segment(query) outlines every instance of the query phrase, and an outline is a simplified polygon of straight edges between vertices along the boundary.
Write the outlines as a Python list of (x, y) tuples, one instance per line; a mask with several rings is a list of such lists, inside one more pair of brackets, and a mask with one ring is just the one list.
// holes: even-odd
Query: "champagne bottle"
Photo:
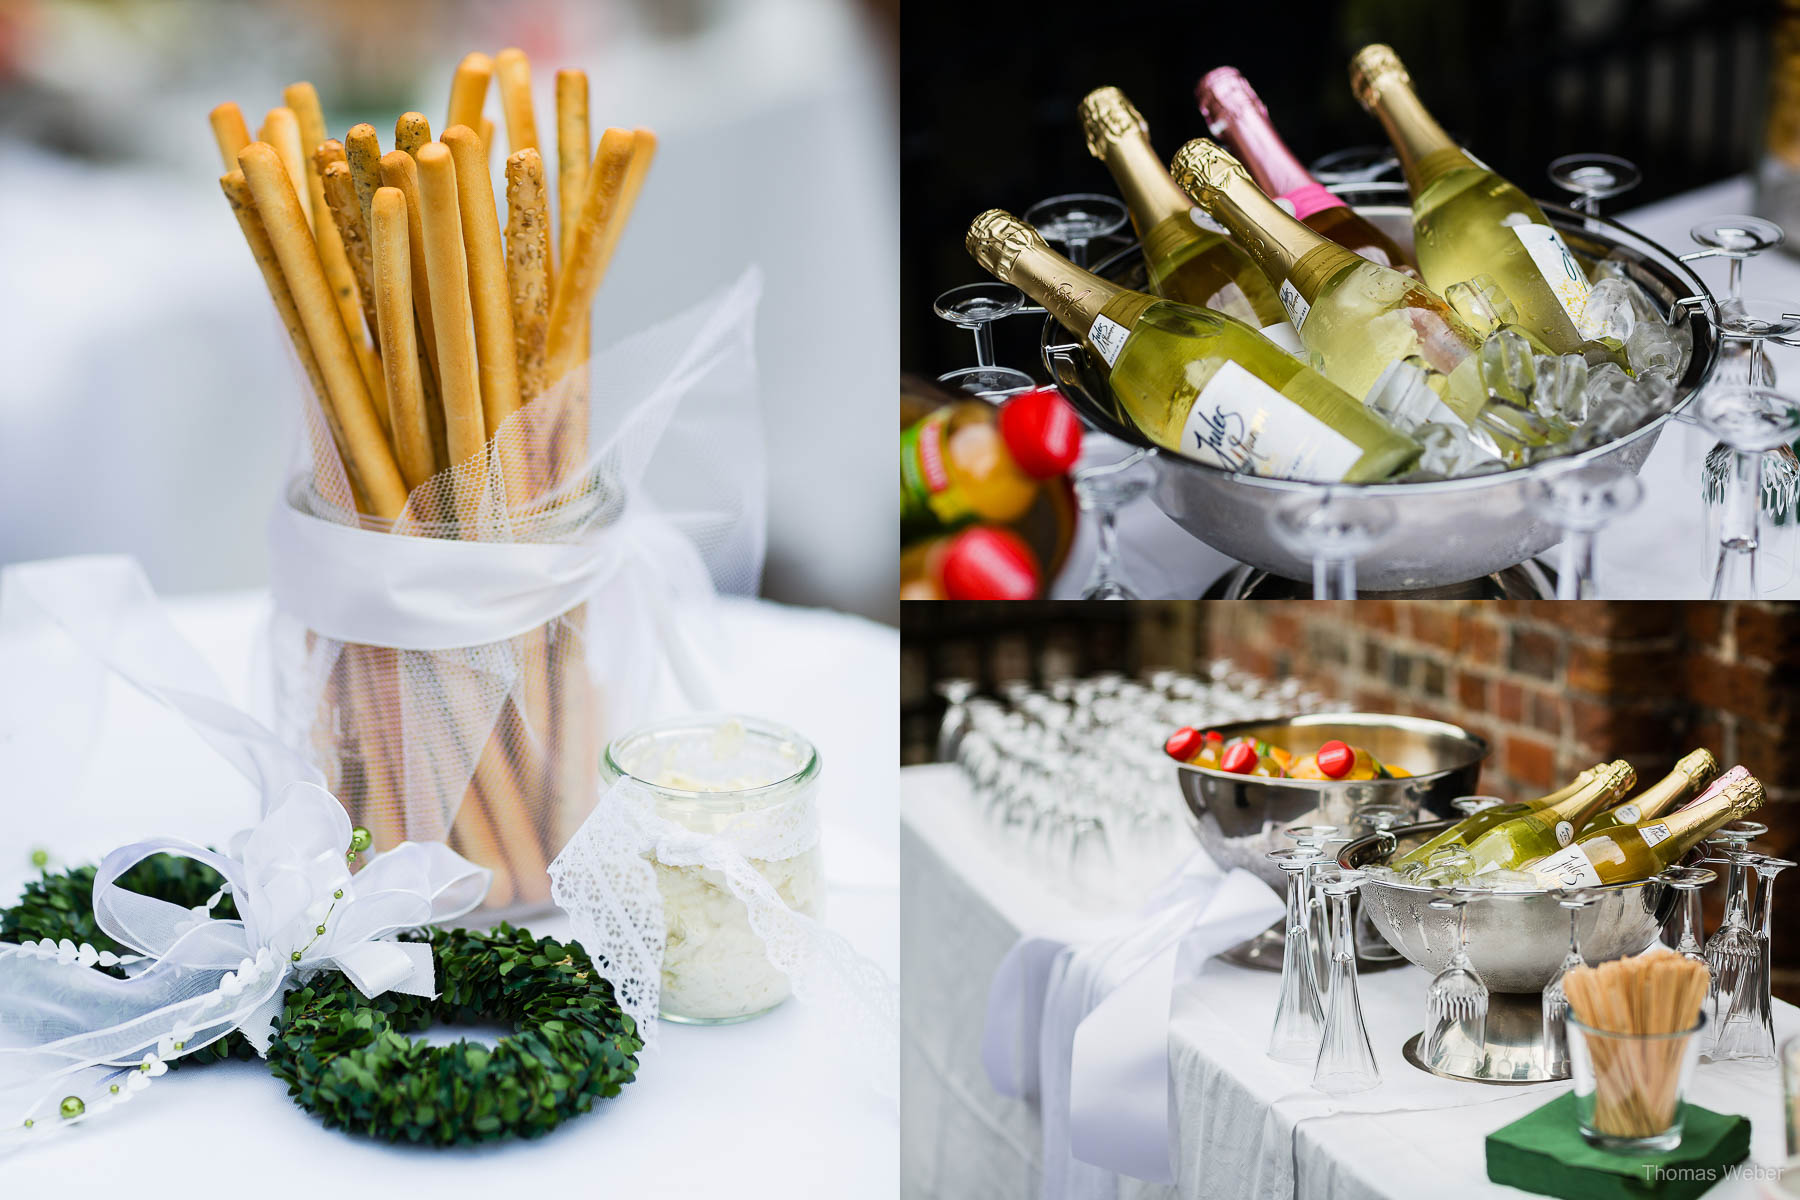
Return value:
[(1361, 50), (1350, 63), (1351, 87), (1362, 106), (1380, 120), (1399, 155), (1412, 198), (1415, 255), (1426, 283), (1438, 293), (1483, 274), (1492, 278), (1517, 312), (1518, 323), (1558, 354), (1577, 353), (1584, 339), (1579, 326), (1590, 288), (1585, 275), (1539, 206), (1527, 194), (1458, 147), (1426, 110), (1412, 88), (1410, 77), (1391, 48), (1376, 43)]
[(1035, 502), (1041, 481), (1065, 474), (1080, 454), (1081, 426), (1073, 410), (1054, 388), (1041, 388), (1010, 397), (997, 408), (981, 401), (962, 401), (939, 408), (901, 432), (901, 536), (903, 545), (978, 522), (1006, 523), (1021, 519)]
[(1596, 830), (1560, 850), (1531, 863), (1528, 868), (1547, 887), (1601, 886), (1644, 879), (1675, 863), (1706, 836), (1728, 821), (1741, 819), (1761, 805), (1764, 795), (1762, 784), (1741, 767), (1734, 767), (1698, 800), (1657, 820)]
[(1286, 330), (1287, 318), (1273, 290), (1244, 253), (1210, 222), (1198, 218), (1192, 202), (1173, 181), (1150, 143), (1145, 120), (1116, 87), (1103, 87), (1089, 93), (1081, 103), (1080, 114), (1088, 150), (1107, 166), (1126, 203), (1147, 264), (1150, 291), (1163, 298), (1214, 310), (1251, 325), (1292, 349), (1292, 334)]
[(1471, 876), (1497, 870), (1516, 869), (1569, 845), (1593, 816), (1635, 786), (1635, 773), (1629, 764), (1619, 759), (1600, 769), (1588, 782), (1565, 799), (1531, 813), (1508, 819), (1468, 843)]
[(1560, 803), (1582, 789), (1607, 764), (1596, 764), (1577, 773), (1570, 782), (1555, 791), (1531, 800), (1491, 806), (1470, 815), (1405, 854), (1395, 858), (1390, 865), (1395, 866), (1413, 862), (1425, 863), (1436, 850), (1454, 845), (1465, 847), (1473, 840), (1505, 821)]
[(1712, 780), (1719, 772), (1717, 761), (1709, 751), (1699, 748), (1680, 759), (1669, 775), (1623, 804), (1605, 811), (1594, 818), (1582, 832), (1582, 837), (1593, 831), (1651, 820), (1674, 808)]
[(1405, 471), (1417, 458), (1420, 446), (1250, 327), (1222, 314), (1130, 291), (1078, 268), (1049, 249), (1034, 229), (997, 208), (977, 216), (968, 232), (965, 245), (984, 269), (1029, 294), (1078, 337), (1108, 372), (1109, 383), (1122, 408), (1152, 441), (1213, 466), (1251, 474), (1322, 482), (1383, 480)]
[(1195, 98), (1213, 136), (1228, 143), (1265, 193), (1291, 206), (1293, 216), (1315, 231), (1371, 261), (1417, 278), (1417, 268), (1409, 253), (1314, 178), (1292, 153), (1273, 125), (1264, 103), (1241, 73), (1231, 66), (1215, 68), (1198, 82)]
[(1172, 169), (1176, 180), (1204, 209), (1227, 228), (1273, 284), (1313, 362), (1325, 376), (1357, 397), (1366, 397), (1398, 364), (1410, 360), (1446, 377), (1444, 395), (1428, 387), (1426, 401), (1448, 410), (1437, 413), (1435, 419), (1467, 428), (1475, 424), (1488, 401), (1477, 358), (1481, 340), (1446, 303), (1418, 281), (1370, 261), (1320, 235), (1283, 211), (1252, 181), (1242, 164), (1210, 140), (1195, 138), (1178, 151)]

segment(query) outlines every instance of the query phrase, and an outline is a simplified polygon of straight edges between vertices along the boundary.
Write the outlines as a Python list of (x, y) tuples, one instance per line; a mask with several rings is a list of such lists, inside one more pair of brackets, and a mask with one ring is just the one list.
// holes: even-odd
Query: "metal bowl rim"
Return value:
[[(1386, 879), (1365, 879), (1365, 886), (1372, 885), (1412, 893), (1439, 895), (1454, 893), (1458, 888), (1407, 883)], [(1420, 832), (1434, 834), (1452, 827), (1461, 817), (1398, 827), (1388, 832), (1398, 837)], [(1487, 891), (1484, 898), (1517, 901), (1541, 900), (1557, 889)], [(1370, 834), (1349, 843), (1341, 848), (1337, 858), (1338, 865), (1348, 870), (1359, 870), (1349, 860), (1353, 851), (1379, 840), (1382, 835)], [(1658, 882), (1653, 876), (1648, 878), (1610, 885), (1601, 885), (1583, 890), (1601, 892), (1622, 892), (1643, 887)]]
[[(1437, 734), (1470, 744), (1480, 752), (1470, 761), (1478, 763), (1486, 759), (1493, 749), (1487, 739), (1453, 723), (1427, 718), (1390, 714), (1351, 712), (1326, 712), (1271, 718), (1250, 718), (1229, 723), (1209, 725), (1206, 729), (1228, 735), (1233, 731), (1268, 725), (1292, 725), (1342, 723), (1356, 724), (1357, 717), (1375, 718), (1361, 723), (1366, 725), (1385, 724), (1415, 732)], [(1292, 784), (1306, 789), (1363, 786), (1373, 782), (1404, 782), (1408, 780), (1435, 781), (1468, 767), (1467, 763), (1393, 780), (1292, 780), (1243, 775), (1170, 759), (1178, 769), (1225, 781), (1257, 779), (1270, 786)]]
[[(1700, 377), (1676, 405), (1632, 432), (1600, 446), (1513, 469), (1442, 480), (1407, 483), (1381, 482), (1338, 482), (1326, 484), (1241, 473), (1211, 466), (1158, 445), (1122, 422), (1109, 420), (1102, 426), (1079, 404), (1073, 405), (1084, 424), (1150, 452), (1162, 468), (1197, 472), (1279, 492), (1311, 495), (1322, 486), (1376, 496), (1406, 496), (1479, 490), (1503, 480), (1528, 478), (1537, 473), (1572, 469), (1576, 465), (1594, 462), (1659, 431), (1663, 425), (1686, 410), (1709, 382), (1717, 364), (1717, 346)], [(1544, 211), (1580, 223), (1590, 222), (1621, 232), (1656, 249), (1673, 264), (1672, 269), (1693, 286), (1693, 295), (1705, 299), (1710, 309), (1717, 303), (1707, 286), (1687, 263), (1659, 243), (1612, 219), (1580, 213), (1556, 203), (1534, 198)], [(1053, 381), (1058, 377), (1050, 356), (1052, 345), (1061, 345), (1068, 336), (1054, 316), (1048, 316), (1040, 342), (1041, 358)], [(1394, 180), (1329, 185), (1333, 192), (1385, 192), (1404, 197), (1408, 194), (1407, 185)], [(1107, 268), (1140, 251), (1136, 240), (1088, 269), (1105, 278)], [(1359, 212), (1375, 206), (1365, 204), (1351, 206)]]

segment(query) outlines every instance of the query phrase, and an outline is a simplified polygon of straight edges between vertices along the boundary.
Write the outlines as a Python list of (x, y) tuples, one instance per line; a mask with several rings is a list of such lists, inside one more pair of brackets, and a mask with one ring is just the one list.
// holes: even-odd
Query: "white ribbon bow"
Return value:
[[(394, 991), (426, 997), (437, 994), (430, 946), (391, 940), (402, 931), (452, 919), (477, 907), (492, 876), (440, 843), (405, 843), (373, 857), (353, 876), (347, 861), (353, 832), (341, 803), (315, 783), (290, 783), (261, 822), (235, 839), (231, 854), (220, 854), (178, 839), (150, 839), (116, 849), (102, 861), (94, 883), (94, 912), (100, 929), (137, 954), (118, 956), (68, 941), (0, 945), (0, 1145), (88, 1117), (122, 1102), (166, 1069), (166, 1063), (239, 1030), (263, 1054), (286, 992), (321, 971), (341, 970), (366, 997)], [(226, 884), (209, 904), (191, 909), (126, 890), (116, 882), (129, 869), (157, 853), (189, 858), (217, 870)], [(210, 909), (228, 890), (240, 915), (232, 921), (213, 918)], [(91, 968), (122, 963), (130, 975), (122, 980)]]
[(1281, 917), (1282, 904), (1265, 882), (1239, 868), (1223, 875), (1204, 853), (1197, 853), (1128, 918), (1083, 945), (1046, 937), (1022, 937), (997, 968), (991, 984), (981, 1054), (990, 1083), (1004, 1096), (1037, 1100), (1043, 1129), (1043, 1200), (1059, 1200), (1116, 1195), (1118, 1174), (1161, 1183), (1175, 1182), (1177, 1115), (1168, 1069), (1170, 1010), (1174, 990), (1192, 979), (1205, 960), (1253, 936)]

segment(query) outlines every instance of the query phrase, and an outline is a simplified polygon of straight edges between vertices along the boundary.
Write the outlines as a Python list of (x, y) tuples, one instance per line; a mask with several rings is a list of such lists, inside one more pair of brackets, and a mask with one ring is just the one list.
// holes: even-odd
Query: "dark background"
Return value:
[[(1085, 151), (1075, 113), (1081, 97), (1096, 86), (1118, 85), (1142, 112), (1165, 159), (1186, 139), (1207, 134), (1191, 92), (1198, 77), (1217, 65), (1236, 65), (1258, 90), (1286, 141), (1304, 163), (1338, 148), (1384, 142), (1380, 126), (1360, 109), (1348, 89), (1346, 63), (1357, 48), (1376, 40), (1395, 46), (1432, 114), (1490, 165), (1537, 196), (1556, 193), (1545, 177), (1546, 163), (1564, 153), (1598, 151), (1622, 155), (1639, 164), (1645, 180), (1624, 204), (1640, 205), (1750, 168), (1761, 134), (1775, 0), (1499, 0), (1478, 4), (1407, 0), (1229, 5), (1159, 0), (1102, 0), (1098, 3), (907, 0), (902, 30), (902, 367), (930, 376), (974, 363), (969, 336), (933, 315), (931, 298), (950, 286), (987, 278), (962, 249), (963, 234), (974, 215), (995, 205), (1019, 214), (1041, 198), (1069, 192), (1116, 192), (1104, 167)], [(1036, 369), (1036, 320), (1001, 322), (998, 355), (1005, 365)]]

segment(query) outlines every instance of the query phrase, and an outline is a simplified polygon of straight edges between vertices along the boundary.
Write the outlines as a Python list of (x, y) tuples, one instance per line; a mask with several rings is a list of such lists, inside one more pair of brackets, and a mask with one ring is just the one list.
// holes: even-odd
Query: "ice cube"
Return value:
[(1430, 386), (1429, 373), (1415, 355), (1405, 360), (1391, 363), (1377, 380), (1363, 400), (1365, 405), (1403, 432), (1409, 433), (1422, 424), (1453, 418), (1453, 414), (1447, 414), (1438, 393)]
[(1520, 408), (1527, 406), (1535, 380), (1534, 352), (1530, 343), (1518, 330), (1502, 325), (1482, 342), (1479, 353), (1481, 379), (1490, 396)]
[(1586, 421), (1587, 403), (1584, 391), (1589, 373), (1586, 361), (1580, 355), (1539, 355), (1534, 360), (1536, 379), (1530, 395), (1532, 407), (1542, 416), (1558, 420), (1573, 426)]
[(1619, 345), (1624, 345), (1640, 321), (1633, 292), (1635, 286), (1620, 278), (1608, 276), (1591, 288), (1578, 325), (1583, 338)]
[(1410, 433), (1423, 448), (1419, 466), (1421, 470), (1448, 478), (1480, 474), (1504, 469), (1505, 465), (1497, 455), (1497, 449), (1490, 439), (1482, 438), (1461, 423), (1427, 422), (1414, 428)]
[(1507, 869), (1497, 869), (1481, 874), (1471, 881), (1473, 885), (1488, 890), (1505, 892), (1532, 891), (1542, 890), (1543, 885), (1532, 872)]
[(1668, 327), (1659, 321), (1640, 321), (1625, 340), (1626, 355), (1634, 374), (1641, 378), (1652, 373), (1660, 375), (1671, 385), (1681, 374), (1685, 357)]
[(1502, 324), (1514, 323), (1517, 319), (1516, 309), (1492, 277), (1482, 273), (1465, 282), (1454, 284), (1444, 291), (1443, 297), (1457, 313), (1477, 334), (1485, 335)]

